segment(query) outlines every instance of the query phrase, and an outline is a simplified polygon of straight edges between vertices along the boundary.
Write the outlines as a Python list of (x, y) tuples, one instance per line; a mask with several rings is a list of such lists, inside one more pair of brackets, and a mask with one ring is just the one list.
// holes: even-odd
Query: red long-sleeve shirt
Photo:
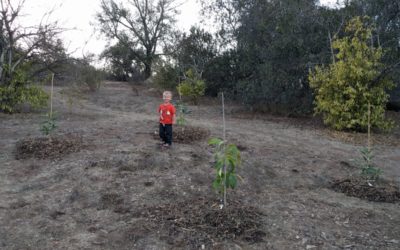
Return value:
[(158, 111), (160, 115), (160, 123), (165, 124), (173, 124), (174, 114), (175, 116), (176, 111), (175, 107), (170, 103), (164, 103), (160, 105)]

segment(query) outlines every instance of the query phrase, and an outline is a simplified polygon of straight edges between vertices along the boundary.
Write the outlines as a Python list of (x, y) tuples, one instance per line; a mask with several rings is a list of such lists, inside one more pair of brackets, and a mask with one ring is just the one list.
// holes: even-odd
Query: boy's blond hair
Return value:
[(169, 96), (169, 99), (172, 99), (172, 92), (170, 91), (164, 91), (163, 94), (163, 99), (167, 99)]

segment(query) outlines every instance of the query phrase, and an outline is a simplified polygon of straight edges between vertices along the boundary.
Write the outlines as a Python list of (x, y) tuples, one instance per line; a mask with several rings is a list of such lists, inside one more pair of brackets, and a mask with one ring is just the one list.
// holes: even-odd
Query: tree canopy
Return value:
[(130, 50), (130, 54), (134, 57), (134, 61), (142, 66), (145, 78), (151, 77), (152, 72), (152, 66), (155, 59), (164, 53), (160, 50), (160, 46), (167, 47), (174, 37), (174, 25), (176, 21), (175, 17), (177, 13), (175, 0), (133, 0), (126, 2), (119, 2), (112, 0), (101, 0), (101, 10), (97, 15), (97, 20), (101, 28), (101, 32), (109, 39), (117, 39), (119, 43)]
[(311, 87), (315, 89), (316, 105), (316, 112), (324, 114), (324, 122), (338, 130), (348, 129), (366, 131), (368, 127), (369, 123), (374, 127), (382, 129), (386, 129), (390, 127), (391, 123), (385, 120), (385, 107), (389, 96), (386, 91), (394, 86), (392, 81), (388, 80), (386, 77), (378, 79), (385, 65), (381, 64), (382, 52), (382, 47), (374, 47), (371, 43), (371, 38), (374, 30), (367, 18), (357, 17), (349, 21), (345, 28), (346, 36), (335, 39), (332, 46), (339, 52), (335, 55), (336, 60), (327, 67), (316, 67), (315, 72), (310, 73), (309, 79)]

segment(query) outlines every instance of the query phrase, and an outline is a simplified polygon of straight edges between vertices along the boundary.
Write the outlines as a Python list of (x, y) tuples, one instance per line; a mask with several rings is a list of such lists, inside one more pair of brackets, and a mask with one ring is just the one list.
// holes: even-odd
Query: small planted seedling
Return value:
[(187, 107), (182, 101), (178, 101), (176, 104), (178, 112), (177, 123), (177, 125), (179, 125), (183, 126), (187, 124), (186, 115), (186, 114), (190, 113), (190, 112)]
[(213, 138), (209, 140), (209, 145), (216, 147), (215, 148), (215, 154), (214, 152), (215, 161), (216, 177), (213, 183), (213, 188), (223, 194), (224, 198), (224, 202), (223, 207), (226, 207), (226, 196), (227, 188), (235, 188), (237, 184), (237, 178), (236, 169), (241, 163), (241, 156), (239, 151), (236, 145), (232, 144), (226, 145), (225, 141), (218, 138)]
[(50, 103), (50, 112), (46, 115), (47, 119), (42, 124), (40, 130), (44, 135), (48, 136), (54, 131), (57, 126), (56, 124), (56, 120), (53, 114), (53, 92), (54, 84), (54, 74), (52, 74), (51, 80), (51, 84)]
[(362, 157), (357, 162), (358, 164), (361, 168), (361, 175), (365, 177), (366, 179), (370, 181), (374, 181), (378, 179), (382, 172), (382, 170), (377, 167), (374, 163), (373, 160), (374, 156), (371, 148), (362, 148), (360, 151)]
[(365, 177), (369, 181), (374, 181), (378, 179), (382, 172), (382, 170), (377, 167), (373, 162), (373, 160), (374, 156), (372, 152), (371, 139), (371, 107), (370, 102), (368, 102), (367, 123), (367, 146), (366, 148), (362, 148), (360, 151), (362, 158), (358, 160), (358, 164), (361, 168), (361, 175)]
[(56, 122), (56, 120), (54, 116), (55, 115), (47, 114), (47, 118), (42, 124), (40, 128), (40, 130), (43, 134), (47, 136), (51, 134), (57, 127)]

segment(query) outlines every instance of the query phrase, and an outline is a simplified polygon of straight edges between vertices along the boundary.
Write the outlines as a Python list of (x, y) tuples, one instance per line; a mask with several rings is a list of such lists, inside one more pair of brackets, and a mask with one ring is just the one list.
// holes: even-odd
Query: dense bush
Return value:
[(310, 62), (316, 61), (325, 62), (329, 57), (329, 51), (327, 42), (327, 35), (329, 26), (318, 6), (314, 1), (299, 1), (284, 0), (280, 1), (251, 1), (249, 8), (240, 12), (241, 25), (237, 30), (236, 34), (239, 63), (237, 67), (238, 79), (236, 88), (241, 100), (254, 108), (286, 114), (310, 113), (312, 109), (312, 92), (307, 83), (307, 78)]
[(178, 84), (179, 80), (179, 76), (176, 68), (169, 64), (168, 64), (161, 66), (157, 71), (155, 76), (154, 77), (154, 81), (156, 85), (162, 89), (171, 90), (176, 88)]
[(203, 76), (207, 86), (207, 94), (215, 95), (222, 90), (237, 101), (246, 104), (254, 110), (259, 110), (290, 115), (312, 113), (312, 91), (309, 86), (307, 77), (310, 66), (316, 63), (325, 63), (329, 61), (330, 52), (327, 40), (329, 31), (336, 30), (340, 27), (341, 15), (333, 11), (322, 8), (316, 1), (301, 0), (297, 1), (288, 0), (256, 1), (247, 0), (243, 1), (209, 1), (210, 5), (205, 9), (215, 12), (217, 21), (220, 25), (218, 32), (218, 38), (222, 38), (222, 43), (228, 43), (227, 50), (221, 51), (207, 63)]
[(177, 43), (174, 55), (175, 60), (180, 73), (183, 74), (190, 69), (194, 70), (201, 77), (210, 61), (216, 56), (216, 42), (212, 35), (208, 32), (198, 27), (192, 26), (188, 34), (184, 33), (180, 41)]
[(83, 65), (81, 69), (80, 69), (78, 81), (82, 84), (84, 84), (88, 87), (90, 91), (96, 91), (100, 88), (101, 84), (104, 79), (104, 73), (101, 71), (90, 65)]
[(233, 50), (228, 51), (224, 52), (210, 60), (206, 66), (203, 74), (203, 78), (205, 81), (206, 86), (206, 90), (205, 94), (211, 96), (216, 96), (222, 91), (232, 97), (236, 97), (237, 93), (236, 86), (237, 79), (239, 78), (239, 72), (238, 68), (240, 63), (238, 54)]
[(315, 101), (316, 105), (315, 112), (323, 114), (324, 122), (334, 128), (339, 130), (348, 129), (361, 131), (365, 131), (368, 126), (368, 107), (370, 104), (371, 110), (370, 119), (372, 127), (383, 129), (391, 128), (392, 122), (385, 120), (385, 107), (389, 97), (385, 90), (393, 88), (393, 82), (381, 76), (384, 65), (380, 62), (382, 57), (382, 47), (375, 48), (371, 46), (372, 26), (367, 24), (368, 19), (364, 18), (356, 17), (349, 22), (346, 28), (347, 36), (340, 39), (336, 39), (333, 43), (333, 48), (338, 50), (336, 57), (336, 61), (327, 67), (316, 67), (309, 77), (310, 85), (315, 91)]
[(20, 70), (16, 70), (13, 74), (13, 76), (9, 78), (8, 77), (9, 81), (2, 85), (0, 85), (0, 111), (11, 113), (18, 112), (20, 104), (28, 103), (32, 109), (37, 109), (43, 107), (47, 105), (48, 96), (46, 92), (39, 87), (31, 84), (26, 77), (26, 73)]
[(347, 3), (348, 4), (343, 10), (347, 15), (356, 16), (368, 16), (373, 17), (374, 22), (376, 22), (376, 27), (372, 40), (381, 46), (385, 52), (381, 61), (391, 69), (385, 73), (390, 74), (391, 78), (397, 86), (393, 90), (389, 91), (391, 95), (388, 105), (388, 109), (400, 110), (400, 67), (396, 66), (400, 60), (400, 48), (399, 44), (400, 24), (399, 0), (352, 0)]
[(145, 80), (143, 73), (143, 68), (139, 62), (138, 64), (136, 58), (139, 51), (132, 49), (134, 45), (129, 42), (125, 36), (122, 41), (119, 41), (114, 45), (108, 47), (101, 53), (100, 58), (105, 60), (107, 64), (106, 75), (106, 80), (119, 81), (127, 81), (135, 83), (139, 83)]

